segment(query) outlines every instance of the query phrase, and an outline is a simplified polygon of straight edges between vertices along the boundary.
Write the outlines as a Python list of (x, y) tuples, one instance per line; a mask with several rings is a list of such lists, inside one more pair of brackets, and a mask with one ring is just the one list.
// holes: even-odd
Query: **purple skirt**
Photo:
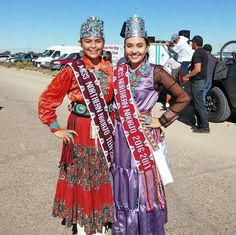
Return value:
[(120, 122), (117, 122), (115, 132), (115, 151), (114, 162), (112, 170), (113, 178), (113, 189), (115, 205), (114, 212), (114, 222), (112, 230), (112, 234), (117, 235), (127, 235), (125, 234), (133, 235), (165, 235), (164, 225), (167, 221), (167, 209), (160, 209), (156, 201), (155, 210), (147, 213), (146, 205), (143, 188), (137, 168), (132, 156), (129, 148), (127, 144), (125, 136)]

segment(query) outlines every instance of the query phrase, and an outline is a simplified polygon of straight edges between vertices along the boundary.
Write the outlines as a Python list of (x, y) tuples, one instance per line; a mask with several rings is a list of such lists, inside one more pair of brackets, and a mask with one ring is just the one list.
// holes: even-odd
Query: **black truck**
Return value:
[(229, 118), (233, 110), (236, 110), (236, 51), (232, 51), (231, 57), (224, 57), (223, 54), (224, 49), (229, 45), (235, 43), (236, 46), (236, 40), (232, 40), (224, 44), (220, 51), (220, 56), (219, 60), (216, 64), (213, 77), (212, 86), (207, 95), (206, 100), (206, 109), (207, 107), (209, 121), (214, 122), (222, 122)]

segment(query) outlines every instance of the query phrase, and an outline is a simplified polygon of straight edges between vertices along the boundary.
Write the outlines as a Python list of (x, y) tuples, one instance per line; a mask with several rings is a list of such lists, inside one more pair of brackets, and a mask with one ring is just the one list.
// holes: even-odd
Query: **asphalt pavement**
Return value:
[[(51, 216), (53, 198), (59, 170), (58, 165), (61, 149), (61, 141), (52, 135), (47, 127), (41, 124), (37, 115), (37, 102), (40, 94), (52, 78), (47, 75), (37, 72), (5, 68), (0, 66), (0, 164), (0, 235), (30, 235), (34, 234), (41, 235), (64, 235), (71, 234), (70, 230), (60, 225), (60, 220)], [(236, 116), (223, 123), (210, 123), (211, 134), (194, 134), (186, 123), (177, 121), (165, 130), (166, 134), (166, 140), (169, 151), (172, 172), (174, 177), (174, 183), (166, 186), (166, 192), (169, 215), (166, 231), (166, 235), (236, 235), (236, 230)], [(66, 99), (58, 111), (58, 119), (62, 126), (66, 123), (68, 99)]]

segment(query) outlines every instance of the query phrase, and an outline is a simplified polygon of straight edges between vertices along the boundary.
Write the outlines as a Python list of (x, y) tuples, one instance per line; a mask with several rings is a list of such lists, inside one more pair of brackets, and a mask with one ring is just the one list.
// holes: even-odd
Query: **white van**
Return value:
[(49, 64), (50, 61), (54, 59), (58, 59), (59, 57), (64, 56), (71, 53), (77, 53), (81, 51), (81, 47), (79, 46), (72, 46), (58, 45), (54, 45), (56, 46), (51, 46), (49, 47), (43, 52), (41, 57), (39, 57), (34, 61), (34, 65), (35, 65), (38, 67), (48, 67), (45, 65)]

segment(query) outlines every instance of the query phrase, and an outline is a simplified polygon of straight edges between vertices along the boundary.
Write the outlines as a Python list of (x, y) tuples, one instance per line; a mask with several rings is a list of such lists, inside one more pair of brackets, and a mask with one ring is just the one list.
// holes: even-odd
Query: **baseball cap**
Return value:
[(204, 50), (211, 52), (212, 50), (212, 46), (209, 44), (205, 44), (203, 47)]
[(192, 38), (193, 39), (189, 41), (195, 42), (197, 45), (202, 45), (203, 43), (203, 38), (201, 36), (197, 35), (196, 35)]
[(172, 43), (180, 36), (177, 34), (173, 34), (171, 37), (170, 42), (172, 42)]

